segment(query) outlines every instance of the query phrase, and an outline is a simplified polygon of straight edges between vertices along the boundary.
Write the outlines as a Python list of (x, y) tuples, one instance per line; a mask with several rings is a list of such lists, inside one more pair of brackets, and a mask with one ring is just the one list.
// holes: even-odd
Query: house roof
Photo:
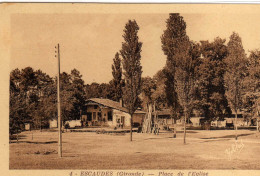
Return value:
[[(128, 113), (128, 109), (126, 107), (122, 107), (119, 102), (114, 101), (109, 99), (97, 98), (90, 98), (92, 99), (88, 99), (86, 104), (89, 105), (87, 104), (91, 104), (91, 102), (94, 102), (101, 105), (115, 109)], [(141, 114), (145, 114), (146, 112), (140, 110), (136, 110), (135, 113), (136, 115), (136, 113)]]

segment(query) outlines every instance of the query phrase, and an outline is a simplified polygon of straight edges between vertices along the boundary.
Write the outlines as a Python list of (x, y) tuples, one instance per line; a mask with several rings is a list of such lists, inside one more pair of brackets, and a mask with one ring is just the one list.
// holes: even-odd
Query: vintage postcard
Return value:
[(1, 3), (0, 8), (1, 18), (0, 22), (1, 72), (1, 107), (2, 117), (1, 140), (1, 170), (4, 175), (44, 175), (67, 176), (194, 176), (245, 175), (260, 176), (260, 170), (260, 22), (260, 5), (254, 4), (126, 4), (65, 3)]

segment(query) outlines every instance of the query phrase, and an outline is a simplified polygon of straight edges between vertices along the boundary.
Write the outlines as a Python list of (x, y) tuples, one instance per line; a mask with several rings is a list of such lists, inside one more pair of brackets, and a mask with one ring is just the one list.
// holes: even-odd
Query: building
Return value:
[(25, 131), (30, 131), (31, 129), (31, 123), (26, 123), (24, 124), (25, 128)]
[[(237, 113), (237, 126), (248, 126), (248, 124), (245, 118), (244, 119), (244, 115), (243, 111), (238, 110)], [(235, 112), (232, 108), (231, 112), (232, 110), (232, 113), (230, 117), (225, 118), (227, 126), (229, 126), (231, 123), (233, 127), (234, 126), (236, 122), (235, 113)]]
[(190, 120), (192, 124), (194, 127), (198, 127), (202, 125), (202, 121), (201, 123), (202, 119), (204, 119), (204, 117), (190, 117)]
[[(81, 120), (83, 126), (97, 126), (104, 125), (112, 127), (130, 127), (130, 119), (131, 117), (126, 107), (124, 107), (122, 101), (120, 102), (113, 101), (108, 99), (98, 98), (87, 99), (85, 108), (82, 112)], [(146, 112), (141, 111), (137, 109), (133, 116), (133, 126), (136, 127), (141, 126)]]
[(227, 120), (214, 120), (216, 121), (211, 121), (211, 126), (214, 127), (226, 127), (227, 125)]
[(52, 119), (50, 120), (49, 121), (49, 128), (57, 128), (58, 126), (58, 121), (56, 119)]
[[(157, 117), (157, 120), (160, 125), (170, 125), (174, 124), (174, 120), (175, 119), (171, 118), (171, 113), (170, 109), (163, 109), (161, 110), (157, 110), (157, 111), (152, 113), (152, 115)], [(181, 118), (176, 120), (176, 124), (183, 124), (183, 119)]]
[(69, 128), (81, 127), (82, 126), (81, 121), (82, 120), (67, 120), (69, 121), (65, 121), (64, 123), (65, 129), (67, 124)]

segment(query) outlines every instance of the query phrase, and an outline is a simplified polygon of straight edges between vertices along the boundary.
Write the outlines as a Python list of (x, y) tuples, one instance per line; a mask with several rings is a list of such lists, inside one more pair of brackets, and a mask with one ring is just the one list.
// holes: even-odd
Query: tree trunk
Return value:
[(259, 131), (259, 118), (257, 117), (256, 119), (257, 125), (256, 129), (258, 133)]
[(187, 112), (185, 112), (184, 121), (184, 144), (186, 144), (186, 122), (187, 116)]
[(235, 139), (236, 141), (238, 137), (237, 132), (237, 110), (235, 110)]
[(133, 115), (131, 113), (130, 124), (130, 141), (132, 141), (132, 117)]
[(174, 131), (173, 138), (176, 138), (177, 136), (177, 127), (176, 118), (174, 118)]
[(42, 119), (40, 117), (40, 132), (42, 132)]
[(18, 130), (16, 128), (16, 132), (17, 144), (19, 139), (18, 133)]

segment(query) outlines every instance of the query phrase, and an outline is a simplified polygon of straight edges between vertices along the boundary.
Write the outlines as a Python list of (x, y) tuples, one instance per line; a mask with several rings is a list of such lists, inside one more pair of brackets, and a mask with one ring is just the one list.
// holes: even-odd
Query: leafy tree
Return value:
[(82, 76), (78, 70), (74, 69), (72, 70), (71, 71), (71, 76), (72, 88), (73, 94), (72, 92), (73, 102), (73, 108), (71, 110), (71, 117), (74, 119), (80, 119), (81, 114), (80, 114), (85, 104), (85, 98), (86, 98), (84, 90), (84, 80), (83, 82)]
[(55, 115), (55, 107), (54, 95), (55, 97), (54, 90), (54, 82), (50, 76), (40, 70), (36, 70), (35, 72), (35, 76), (37, 81), (35, 88), (35, 98), (37, 99), (35, 103), (35, 107), (36, 109), (33, 115), (33, 120), (35, 125), (41, 129), (42, 129), (42, 126), (47, 126), (48, 124), (48, 120), (52, 119)]
[(113, 98), (113, 94), (112, 90), (113, 92), (112, 88), (113, 89), (111, 84), (109, 83), (101, 83), (99, 86), (99, 93), (101, 98), (113, 99), (111, 98)]
[(21, 93), (20, 91), (21, 100), (25, 104), (23, 112), (24, 113), (23, 118), (24, 116), (23, 122), (33, 122), (31, 123), (35, 126), (33, 127), (37, 127), (37, 122), (36, 124), (37, 118), (36, 116), (37, 112), (37, 108), (39, 100), (39, 98), (37, 95), (37, 77), (35, 72), (32, 67), (27, 67), (21, 70), (21, 80), (20, 85)]
[[(54, 118), (57, 114), (57, 108), (56, 104), (57, 96), (57, 81), (45, 73), (40, 70), (34, 71), (31, 67), (27, 67), (21, 70), (17, 69), (13, 70), (10, 74), (10, 126), (10, 133), (21, 130), (24, 123), (29, 122), (33, 125), (34, 128), (42, 128), (42, 126), (47, 126), (49, 120)], [(80, 118), (80, 111), (85, 103), (85, 93), (84, 89), (85, 85), (78, 70), (74, 69), (68, 75), (65, 71), (60, 75), (61, 79), (61, 105), (62, 115), (63, 121)]]
[(19, 88), (21, 81), (21, 72), (17, 67), (15, 70), (11, 71), (10, 76), (10, 90), (11, 92), (9, 93), (13, 93), (21, 91), (20, 90), (20, 86)]
[(225, 45), (225, 39), (216, 38), (213, 42), (201, 41), (200, 49), (202, 58), (200, 59), (200, 63), (196, 70), (196, 75), (198, 83), (197, 92), (196, 96), (197, 104), (196, 108), (202, 110), (207, 121), (209, 122), (212, 120), (217, 118), (222, 119), (226, 116), (230, 115), (231, 111), (228, 105), (228, 102), (225, 95), (224, 79), (225, 67), (224, 59), (227, 57), (228, 51)]
[(88, 84), (86, 85), (84, 91), (85, 89), (85, 92), (87, 99), (92, 98), (96, 98), (100, 97), (99, 84), (95, 82), (94, 82), (90, 84)]
[(21, 115), (24, 115), (24, 111), (23, 107), (25, 106), (21, 106), (22, 100), (19, 86), (21, 81), (21, 73), (19, 69), (14, 69), (10, 74), (10, 95), (9, 108), (10, 106), (9, 115), (9, 131), (11, 135), (21, 130), (20, 125), (23, 124), (23, 118), (25, 118)]
[(167, 57), (166, 66), (164, 70), (164, 73), (166, 77), (165, 85), (166, 97), (168, 105), (171, 109), (171, 117), (174, 118), (174, 139), (176, 136), (176, 121), (179, 117), (178, 118), (178, 114), (180, 111), (180, 106), (178, 100), (177, 93), (175, 90), (175, 76), (177, 60), (178, 55), (180, 52), (180, 46), (182, 42), (183, 41), (187, 39), (186, 30), (186, 24), (182, 16), (181, 16), (177, 13), (173, 13), (169, 15), (169, 17), (166, 22), (166, 29), (161, 37), (162, 47), (162, 49), (164, 53)]
[(243, 106), (245, 113), (249, 116), (249, 120), (252, 120), (252, 117), (256, 119), (257, 121), (257, 131), (259, 131), (259, 115), (260, 93), (260, 51), (258, 50), (252, 50), (254, 51), (250, 51), (250, 54), (248, 58), (247, 65), (247, 74), (243, 82), (245, 91), (243, 102)]
[(37, 84), (37, 80), (36, 75), (34, 71), (31, 67), (27, 67), (23, 69), (22, 68), (21, 75), (21, 81), (20, 85), (23, 92), (29, 96), (30, 93), (33, 92), (33, 91)]
[(47, 92), (50, 92), (48, 86), (53, 82), (51, 78), (40, 70), (34, 71), (31, 67), (27, 67), (21, 70), (17, 69), (13, 70), (10, 75), (10, 131), (14, 132), (13, 127), (22, 131), (24, 123), (28, 122), (35, 127), (41, 127), (42, 121), (46, 124), (50, 116), (49, 114), (48, 107), (53, 107), (54, 102), (51, 105), (51, 102), (46, 100), (50, 99), (51, 95)]
[(113, 96), (113, 100), (118, 101), (122, 98), (122, 72), (121, 61), (119, 55), (119, 53), (117, 52), (114, 59), (113, 58), (112, 72), (113, 78), (112, 82), (113, 94), (114, 94)]
[(123, 36), (124, 40), (122, 44), (122, 48), (120, 51), (120, 53), (123, 59), (122, 61), (123, 65), (124, 72), (123, 72), (125, 80), (125, 85), (123, 91), (123, 97), (125, 106), (127, 107), (131, 116), (130, 125), (131, 123), (130, 136), (130, 141), (132, 141), (132, 118), (134, 113), (138, 107), (139, 106), (139, 102), (138, 95), (140, 94), (141, 90), (141, 81), (142, 67), (140, 62), (141, 58), (141, 50), (142, 44), (139, 40), (138, 33), (139, 27), (136, 22), (135, 20), (129, 20), (125, 27)]
[(196, 64), (199, 56), (197, 50), (198, 45), (197, 45), (193, 43), (188, 40), (188, 36), (184, 38), (179, 46), (179, 51), (176, 55), (176, 63), (175, 83), (176, 81), (175, 87), (180, 105), (182, 106), (184, 113), (184, 145), (186, 142), (186, 120), (188, 120), (192, 110), (193, 110), (194, 105), (195, 93), (196, 80), (195, 73)]
[(164, 69), (160, 70), (153, 76), (153, 80), (155, 85), (155, 89), (152, 94), (151, 97), (155, 103), (156, 110), (157, 109), (163, 109), (167, 107), (167, 102), (165, 89), (165, 85), (166, 77), (163, 70)]
[(105, 98), (112, 99), (113, 95), (112, 89), (113, 85), (112, 81), (109, 82), (111, 83), (103, 83), (99, 84), (95, 82), (91, 83), (92, 84), (87, 84), (84, 89), (85, 91), (86, 97), (87, 99), (92, 98)]
[(85, 102), (85, 97), (86, 99), (84, 88), (84, 81), (82, 80), (82, 76), (78, 70), (74, 69), (73, 69), (70, 74), (69, 74), (65, 72), (61, 73), (60, 77), (60, 81), (61, 87), (60, 85), (61, 95), (61, 111), (63, 122), (70, 120), (80, 119), (80, 113), (84, 106)]
[(226, 94), (229, 104), (234, 111), (235, 113), (235, 121), (236, 135), (235, 139), (237, 140), (237, 111), (241, 109), (242, 107), (243, 82), (244, 76), (245, 76), (246, 66), (246, 56), (245, 52), (243, 48), (242, 41), (238, 34), (234, 33), (230, 36), (230, 40), (227, 45), (228, 47), (228, 57), (225, 58), (225, 62), (227, 66), (227, 68), (224, 77), (226, 90)]
[[(62, 121), (64, 122), (68, 120), (72, 120), (73, 118), (71, 112), (73, 108), (73, 103), (74, 105), (75, 100), (73, 96), (73, 86), (71, 81), (71, 77), (68, 73), (64, 72), (60, 74), (60, 90), (61, 108), (61, 113)], [(56, 80), (56, 84), (57, 86), (57, 82)]]
[(142, 106), (145, 111), (148, 111), (148, 106), (149, 104), (153, 104), (154, 102), (153, 98), (152, 100), (152, 95), (156, 88), (155, 82), (154, 81), (151, 77), (147, 76), (147, 77), (142, 78), (142, 89), (141, 93), (142, 97)]

